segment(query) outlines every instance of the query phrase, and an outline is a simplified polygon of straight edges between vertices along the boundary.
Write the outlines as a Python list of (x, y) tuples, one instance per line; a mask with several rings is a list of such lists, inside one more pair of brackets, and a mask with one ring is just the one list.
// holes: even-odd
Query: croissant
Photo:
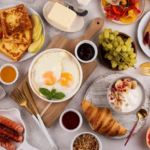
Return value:
[(101, 109), (94, 106), (89, 102), (85, 100), (84, 99), (81, 103), (81, 105), (86, 117), (91, 124), (95, 132), (99, 132), (98, 133), (106, 135), (110, 137), (117, 136), (125, 135), (127, 131), (122, 125), (118, 124), (116, 120), (114, 119), (113, 118), (110, 110), (106, 108), (107, 109)]

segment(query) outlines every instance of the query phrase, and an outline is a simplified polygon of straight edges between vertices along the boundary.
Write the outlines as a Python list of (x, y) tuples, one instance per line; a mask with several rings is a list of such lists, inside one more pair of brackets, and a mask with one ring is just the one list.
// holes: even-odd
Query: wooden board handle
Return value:
[(103, 28), (104, 24), (104, 20), (100, 18), (95, 18), (90, 25), (87, 31), (83, 37), (83, 40), (89, 40), (95, 35)]

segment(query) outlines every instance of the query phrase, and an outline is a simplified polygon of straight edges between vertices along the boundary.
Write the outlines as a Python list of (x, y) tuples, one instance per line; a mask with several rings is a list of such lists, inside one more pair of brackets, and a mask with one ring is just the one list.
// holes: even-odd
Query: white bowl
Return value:
[[(98, 50), (96, 45), (91, 41), (87, 40), (84, 40), (80, 42), (76, 45), (75, 52), (75, 54), (78, 60), (83, 63), (89, 63), (95, 60), (98, 54)], [(85, 61), (79, 58), (79, 57), (77, 53), (78, 49), (80, 45), (85, 44), (85, 43), (90, 44), (94, 49), (95, 53), (94, 57), (90, 60), (89, 61)]]
[(1, 66), (0, 69), (0, 73), (2, 69), (8, 66), (9, 66), (15, 69), (17, 75), (16, 76), (15, 80), (12, 82), (8, 83), (4, 82), (1, 78), (1, 75), (0, 78), (0, 82), (6, 85), (10, 85), (16, 82), (19, 76), (19, 74), (18, 70), (14, 65), (10, 64), (5, 64)]
[[(69, 99), (75, 95), (81, 86), (83, 78), (83, 72), (80, 64), (76, 58), (69, 52), (65, 50), (57, 48), (52, 48), (54, 49), (49, 49), (42, 52), (34, 58), (29, 68), (29, 70), (28, 77), (30, 86), (35, 94), (41, 99), (48, 102), (52, 102), (56, 103), (65, 101)], [(31, 76), (32, 72), (32, 68), (36, 61), (44, 54), (51, 52), (52, 52), (55, 51), (63, 51), (67, 53), (74, 59), (78, 66), (80, 74), (80, 79), (79, 83), (77, 87), (73, 92), (69, 94), (61, 100), (53, 100), (55, 99), (49, 100), (44, 97), (43, 97), (36, 92), (32, 84)]]
[(102, 145), (101, 141), (98, 137), (98, 136), (93, 133), (89, 132), (83, 132), (75, 136), (71, 143), (71, 150), (73, 150), (73, 146), (74, 142), (76, 139), (78, 137), (83, 134), (89, 134), (94, 136), (97, 140), (99, 144), (99, 150), (102, 150)]
[[(73, 109), (68, 109), (64, 111), (61, 115), (59, 119), (60, 126), (63, 127), (61, 128), (68, 132), (74, 132), (78, 130), (82, 125), (83, 120), (81, 115), (77, 110)], [(64, 127), (63, 123), (62, 122), (62, 118), (65, 113), (69, 112), (70, 111), (75, 112), (79, 117), (79, 123), (78, 127), (72, 130), (70, 130)]]

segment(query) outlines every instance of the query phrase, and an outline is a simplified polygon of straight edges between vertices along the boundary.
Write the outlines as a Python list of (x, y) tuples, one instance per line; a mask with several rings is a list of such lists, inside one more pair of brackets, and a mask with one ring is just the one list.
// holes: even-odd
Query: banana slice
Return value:
[(135, 89), (137, 87), (137, 83), (134, 79), (132, 82), (131, 80), (131, 89)]
[(128, 94), (130, 90), (129, 87), (126, 86), (123, 90), (122, 89), (123, 94)]
[(131, 82), (126, 82), (126, 86), (130, 89), (131, 89)]
[(124, 83), (120, 80), (118, 80), (115, 84), (116, 89), (121, 88), (123, 84)]

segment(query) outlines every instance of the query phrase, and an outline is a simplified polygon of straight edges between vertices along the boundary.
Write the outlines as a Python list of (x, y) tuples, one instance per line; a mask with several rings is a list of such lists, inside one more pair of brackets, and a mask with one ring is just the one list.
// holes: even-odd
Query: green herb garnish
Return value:
[(48, 89), (44, 88), (41, 88), (39, 89), (41, 93), (42, 94), (47, 97), (48, 100), (52, 100), (52, 98), (59, 99), (60, 100), (64, 98), (65, 96), (65, 94), (61, 92), (56, 92), (56, 89), (52, 89), (50, 92)]
[(110, 6), (112, 4), (108, 3), (106, 4), (104, 5), (106, 6)]

